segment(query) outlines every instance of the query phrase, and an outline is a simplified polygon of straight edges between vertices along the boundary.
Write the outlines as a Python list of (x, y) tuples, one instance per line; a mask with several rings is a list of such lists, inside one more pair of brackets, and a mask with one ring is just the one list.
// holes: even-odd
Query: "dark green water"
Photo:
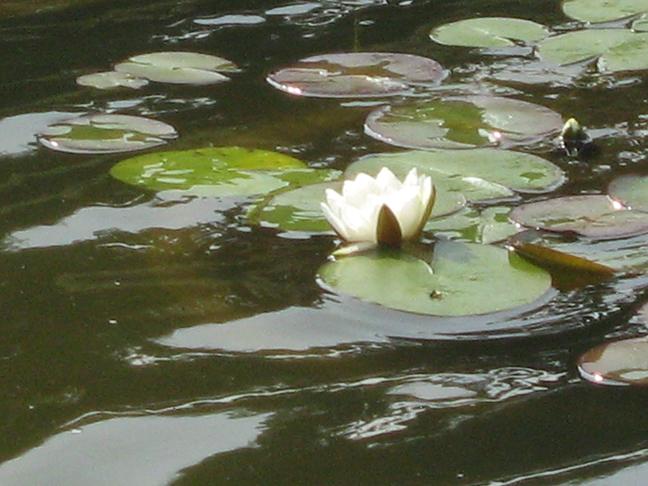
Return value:
[[(170, 484), (544, 484), (594, 482), (642, 485), (646, 480), (648, 410), (644, 391), (596, 388), (580, 380), (574, 362), (581, 352), (611, 336), (644, 334), (644, 325), (631, 318), (642, 301), (641, 282), (615, 282), (560, 296), (530, 318), (546, 337), (533, 337), (528, 329), (508, 332), (524, 339), (463, 342), (449, 338), (440, 343), (414, 339), (430, 322), (342, 301), (321, 291), (314, 276), (333, 246), (332, 238), (286, 239), (267, 229), (246, 227), (239, 202), (204, 199), (166, 201), (111, 179), (107, 171), (124, 156), (77, 156), (57, 154), (35, 146), (33, 136), (50, 112), (72, 113), (110, 110), (158, 118), (176, 126), (181, 136), (170, 148), (234, 144), (285, 151), (317, 167), (342, 168), (362, 154), (392, 150), (362, 134), (362, 122), (369, 109), (330, 101), (291, 98), (264, 84), (267, 72), (311, 54), (358, 49), (406, 52), (432, 57), (453, 71), (447, 83), (506, 76), (518, 61), (434, 44), (426, 37), (431, 26), (476, 15), (518, 15), (554, 26), (567, 23), (556, 1), (467, 1), (357, 2), (354, 8), (333, 1), (308, 13), (287, 18), (263, 13), (284, 3), (273, 1), (161, 1), (141, 2), (115, 1), (38, 16), (0, 19), (0, 341), (0, 485)], [(576, 115), (596, 136), (601, 152), (588, 163), (569, 161), (549, 143), (534, 150), (567, 170), (569, 181), (557, 194), (601, 193), (614, 175), (645, 171), (648, 101), (646, 75), (527, 85), (509, 83), (517, 98), (543, 104), (567, 116)], [(175, 48), (226, 56), (244, 69), (231, 83), (204, 88), (152, 85), (144, 90), (99, 92), (75, 86), (78, 75), (103, 69), (134, 54)], [(193, 19), (252, 13), (266, 18), (263, 23), (216, 28), (195, 24)], [(497, 328), (497, 324), (468, 319), (461, 325), (476, 330)]]

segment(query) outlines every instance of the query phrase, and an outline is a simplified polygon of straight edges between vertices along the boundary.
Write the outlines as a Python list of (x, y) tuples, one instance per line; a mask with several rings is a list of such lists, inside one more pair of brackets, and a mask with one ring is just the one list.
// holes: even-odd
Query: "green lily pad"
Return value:
[[(562, 170), (554, 164), (534, 155), (518, 152), (488, 148), (468, 150), (435, 150), (377, 154), (366, 156), (351, 164), (344, 172), (347, 179), (362, 171), (375, 176), (382, 167), (387, 167), (399, 177), (403, 177), (413, 168), (432, 177), (434, 184), (439, 178), (439, 189), (451, 183), (446, 181), (463, 181), (467, 200), (475, 202), (512, 197), (511, 189), (520, 192), (544, 192), (554, 190), (566, 180)], [(443, 198), (441, 192), (437, 198), (439, 204)]]
[(122, 87), (134, 89), (138, 89), (148, 85), (149, 82), (145, 79), (132, 76), (130, 74), (113, 71), (108, 72), (102, 72), (85, 75), (78, 77), (76, 81), (78, 85), (97, 88), (102, 90)]
[(566, 15), (574, 19), (589, 23), (605, 22), (622, 19), (634, 16), (648, 11), (648, 0), (566, 0), (563, 4), (563, 10)]
[(516, 46), (516, 42), (530, 43), (538, 41), (546, 37), (549, 33), (548, 29), (542, 25), (524, 19), (496, 17), (484, 17), (463, 20), (443, 25), (434, 29), (429, 36), (439, 44), (458, 46), (490, 48), (499, 48)]
[(134, 56), (114, 67), (115, 71), (128, 74), (132, 76), (162, 83), (201, 85), (220, 83), (230, 79), (220, 72), (235, 72), (239, 69), (232, 62), (220, 57), (197, 53), (187, 52), (160, 52)]
[(596, 239), (615, 239), (644, 233), (648, 233), (648, 213), (630, 210), (606, 196), (598, 195), (575, 196), (563, 197), (522, 205), (514, 209), (510, 215), (511, 219), (527, 227), (557, 232), (563, 232), (574, 233)]
[(643, 211), (648, 211), (648, 176), (630, 175), (626, 175), (618, 177), (612, 181), (608, 187), (608, 193), (611, 198), (618, 201), (628, 208)]
[(431, 59), (408, 54), (369, 52), (356, 52), (315, 56), (303, 59), (293, 66), (279, 70), (267, 76), (267, 82), (274, 87), (290, 94), (302, 96), (331, 98), (342, 97), (369, 97), (398, 95), (410, 91), (412, 84), (438, 84), (447, 74), (440, 64)]
[(398, 310), (416, 313), (441, 316), (457, 316), (492, 313), (528, 304), (544, 295), (551, 287), (551, 277), (547, 272), (527, 262), (517, 255), (493, 246), (441, 241), (435, 244), (429, 263), (404, 252), (380, 250), (372, 253), (347, 257), (323, 265), (318, 272), (323, 283), (341, 293)]
[(438, 148), (474, 148), (488, 146), (506, 147), (536, 143), (544, 138), (559, 132), (563, 124), (561, 115), (545, 107), (526, 102), (494, 96), (468, 96), (441, 98), (413, 102), (381, 108), (370, 113), (365, 123), (365, 132), (370, 136), (386, 143), (402, 147), (423, 149)]
[(183, 190), (195, 194), (217, 196), (246, 196), (266, 193), (293, 185), (296, 186), (321, 182), (337, 178), (339, 171), (310, 169), (302, 162), (292, 157), (279, 153), (261, 150), (254, 150), (237, 147), (219, 147), (155, 153), (147, 154), (122, 161), (115, 165), (110, 172), (113, 177), (126, 183), (157, 191), (172, 190)]
[(643, 15), (642, 17), (634, 21), (632, 25), (632, 30), (636, 32), (648, 32), (648, 15)]
[(508, 215), (511, 209), (507, 207), (490, 207), (480, 211), (475, 208), (465, 208), (458, 212), (444, 217), (430, 219), (423, 230), (432, 234), (457, 241), (489, 244), (502, 241), (519, 232), (519, 228), (509, 220)]
[(648, 338), (642, 336), (641, 338), (627, 339), (603, 344), (589, 350), (580, 357), (578, 364), (579, 373), (586, 380), (596, 384), (618, 386), (648, 386)]
[(648, 33), (634, 33), (628, 30), (616, 29), (595, 29), (567, 33), (546, 39), (539, 44), (537, 52), (542, 60), (560, 65), (566, 65), (591, 60), (598, 59), (598, 67), (600, 71), (613, 72), (641, 70), (648, 69)]
[(173, 127), (163, 122), (146, 118), (133, 116), (112, 114), (98, 114), (93, 115), (77, 117), (52, 124), (38, 135), (38, 141), (44, 146), (53, 150), (69, 153), (86, 154), (101, 154), (134, 151), (146, 149), (166, 144), (168, 140), (176, 138), (178, 134)]

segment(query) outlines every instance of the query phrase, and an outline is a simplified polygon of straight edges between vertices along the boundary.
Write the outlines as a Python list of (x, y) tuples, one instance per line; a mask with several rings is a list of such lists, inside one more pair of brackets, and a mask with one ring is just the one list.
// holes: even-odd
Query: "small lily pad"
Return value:
[(606, 196), (597, 195), (563, 197), (522, 205), (514, 209), (510, 215), (511, 219), (527, 227), (549, 231), (574, 233), (596, 239), (615, 239), (644, 233), (648, 232), (648, 214), (628, 209)]
[(166, 144), (168, 140), (174, 139), (178, 136), (174, 128), (166, 123), (146, 118), (133, 116), (112, 114), (97, 114), (68, 119), (52, 124), (38, 135), (38, 141), (44, 146), (53, 150), (69, 153), (86, 154), (106, 154), (142, 150)]
[(648, 386), (648, 337), (641, 338), (627, 339), (603, 344), (589, 350), (580, 357), (578, 364), (579, 373), (586, 380), (596, 384), (618, 386)]
[(371, 253), (347, 257), (323, 265), (318, 272), (323, 283), (339, 292), (394, 309), (416, 313), (441, 316), (458, 316), (491, 313), (528, 304), (544, 295), (551, 287), (551, 277), (547, 272), (529, 263), (517, 255), (493, 246), (441, 241), (435, 244), (432, 254), (427, 262), (401, 251), (380, 250)]
[(237, 147), (219, 147), (155, 153), (147, 154), (122, 161), (115, 165), (110, 172), (113, 177), (126, 183), (157, 191), (172, 190), (181, 190), (196, 194), (225, 197), (230, 196), (245, 196), (268, 193), (284, 187), (318, 183), (333, 179), (340, 175), (338, 171), (310, 169), (302, 162), (292, 157), (275, 152), (260, 150), (253, 150)]
[[(362, 171), (375, 176), (382, 167), (387, 167), (401, 179), (414, 167), (421, 173), (429, 174), (436, 185), (439, 177), (445, 181), (463, 181), (467, 199), (471, 201), (483, 201), (491, 199), (509, 198), (513, 195), (510, 190), (521, 192), (544, 192), (553, 190), (564, 182), (565, 176), (562, 170), (554, 164), (534, 155), (518, 152), (488, 148), (469, 150), (447, 150), (439, 149), (424, 151), (410, 151), (395, 153), (374, 154), (362, 158), (350, 165), (345, 172), (347, 179)], [(439, 203), (443, 199), (441, 192), (437, 198)], [(445, 185), (439, 181), (440, 190)], [(446, 175), (440, 177), (438, 173)]]
[(595, 29), (567, 33), (546, 39), (539, 44), (537, 52), (540, 58), (545, 61), (560, 65), (565, 65), (598, 59), (598, 67), (600, 71), (611, 72), (642, 70), (648, 69), (648, 33), (634, 33), (628, 30), (618, 29)]
[(483, 17), (463, 20), (443, 25), (434, 29), (429, 36), (439, 44), (469, 47), (494, 48), (514, 47), (518, 42), (529, 43), (538, 41), (546, 37), (549, 33), (548, 29), (542, 25), (526, 20), (513, 18), (493, 17)]
[(442, 217), (430, 219), (424, 230), (435, 235), (458, 241), (488, 244), (502, 241), (519, 232), (518, 227), (509, 220), (508, 215), (511, 209), (507, 207), (490, 207), (481, 211), (475, 208), (467, 207), (456, 213)]
[(565, 0), (563, 4), (563, 10), (566, 15), (574, 19), (591, 23), (606, 22), (628, 18), (648, 11), (648, 0)]
[(614, 179), (610, 184), (608, 188), (609, 196), (613, 199), (618, 201), (629, 208), (644, 211), (648, 211), (648, 176), (626, 175)]
[(474, 148), (488, 146), (506, 147), (536, 143), (544, 138), (559, 132), (563, 124), (561, 115), (545, 107), (526, 102), (494, 96), (469, 96), (441, 98), (413, 102), (381, 108), (370, 113), (365, 123), (365, 132), (370, 136), (387, 143), (403, 147), (424, 149), (437, 148)]
[(162, 83), (201, 85), (220, 83), (230, 79), (221, 72), (235, 72), (239, 69), (232, 62), (220, 57), (197, 53), (187, 52), (160, 52), (140, 55), (129, 58), (127, 61), (115, 65), (115, 71), (128, 74), (132, 76)]
[(102, 72), (85, 75), (78, 77), (76, 81), (78, 85), (83, 86), (92, 87), (104, 90), (122, 87), (134, 89), (139, 89), (149, 84), (148, 80), (132, 76), (130, 74), (114, 71)]
[(391, 96), (408, 92), (413, 84), (438, 84), (447, 74), (440, 64), (431, 59), (408, 54), (368, 52), (346, 53), (315, 56), (300, 60), (297, 64), (270, 74), (267, 78), (268, 83), (276, 88), (293, 95), (316, 97), (366, 97)]

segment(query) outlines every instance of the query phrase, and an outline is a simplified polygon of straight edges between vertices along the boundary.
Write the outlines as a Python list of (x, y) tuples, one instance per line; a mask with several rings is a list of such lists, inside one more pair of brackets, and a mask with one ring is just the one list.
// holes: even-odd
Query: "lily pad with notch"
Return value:
[(320, 55), (302, 59), (294, 65), (269, 74), (266, 79), (269, 84), (282, 91), (295, 95), (311, 97), (336, 98), (356, 98), (390, 96), (402, 94), (410, 91), (413, 85), (437, 85), (445, 78), (446, 72), (439, 63), (431, 59), (409, 54), (370, 52), (358, 52)]
[(76, 81), (78, 85), (104, 90), (108, 89), (121, 88), (139, 89), (149, 84), (148, 80), (130, 75), (130, 74), (114, 71), (108, 72), (101, 72), (89, 74), (78, 77)]
[(166, 144), (170, 140), (177, 138), (178, 134), (172, 126), (162, 122), (142, 117), (114, 114), (96, 114), (67, 119), (51, 124), (37, 136), (40, 143), (47, 148), (62, 152), (80, 154), (104, 154), (143, 150)]
[(408, 148), (423, 149), (443, 148), (450, 149), (459, 149), (498, 146), (504, 148), (520, 145), (528, 145), (536, 143), (559, 132), (563, 125), (561, 115), (545, 107), (527, 102), (495, 96), (467, 96), (465, 97), (450, 97), (403, 103), (378, 109), (369, 114), (365, 123), (365, 132), (372, 137), (389, 144)]
[(159, 52), (134, 56), (123, 62), (115, 65), (114, 69), (118, 72), (160, 83), (199, 85), (206, 85), (224, 82), (230, 79), (222, 73), (238, 72), (238, 67), (229, 60), (219, 57), (205, 54), (190, 52), (173, 52)]
[(282, 188), (322, 182), (334, 179), (340, 175), (339, 171), (308, 168), (305, 163), (287, 155), (271, 151), (247, 149), (238, 147), (219, 147), (155, 153), (147, 154), (122, 161), (115, 165), (110, 172), (112, 176), (123, 182), (156, 191), (173, 190), (182, 190), (194, 194), (224, 197), (229, 196), (248, 196), (267, 193)]
[(629, 30), (617, 29), (593, 29), (566, 33), (545, 39), (538, 46), (537, 52), (541, 60), (559, 65), (564, 65), (597, 60), (598, 71), (607, 72), (617, 72), (643, 70), (648, 69), (648, 33), (635, 33)]
[(498, 17), (483, 17), (462, 20), (439, 26), (432, 31), (430, 36), (435, 42), (446, 45), (469, 47), (490, 48), (499, 48), (512, 47), (522, 43), (528, 44), (539, 41), (549, 35), (549, 30), (543, 25), (523, 19)]
[(514, 209), (510, 215), (511, 219), (520, 224), (530, 228), (539, 229), (556, 232), (577, 234), (595, 239), (616, 239), (640, 234), (648, 232), (648, 213), (641, 212), (628, 209), (606, 196), (600, 195), (583, 195), (562, 197), (521, 205)]
[(324, 264), (319, 271), (319, 276), (324, 286), (341, 293), (397, 310), (421, 314), (441, 316), (457, 316), (492, 313), (529, 304), (546, 294), (551, 289), (551, 277), (547, 272), (526, 261), (517, 255), (493, 246), (441, 241), (436, 243), (426, 262), (403, 251), (383, 250), (344, 258)]
[(565, 0), (563, 3), (563, 11), (568, 17), (585, 22), (594, 23), (607, 22), (625, 19), (644, 13), (648, 12), (648, 0)]
[(578, 359), (578, 369), (582, 378), (595, 384), (617, 386), (648, 386), (648, 337), (639, 337), (641, 338), (626, 339), (612, 342), (604, 343), (589, 350)]

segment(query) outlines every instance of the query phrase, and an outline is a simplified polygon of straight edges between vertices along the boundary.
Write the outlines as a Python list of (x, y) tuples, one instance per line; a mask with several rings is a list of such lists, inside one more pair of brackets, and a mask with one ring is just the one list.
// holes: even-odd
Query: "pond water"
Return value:
[[(315, 276), (335, 246), (333, 235), (281, 231), (249, 223), (245, 216), (252, 199), (195, 196), (172, 190), (157, 193), (113, 179), (109, 170), (131, 154), (84, 155), (55, 152), (38, 145), (35, 136), (51, 124), (80, 114), (111, 113), (148, 117), (173, 125), (179, 134), (158, 151), (229, 145), (277, 151), (305, 161), (310, 168), (343, 170), (360, 156), (402, 150), (363, 134), (364, 119), (385, 100), (293, 97), (265, 83), (266, 74), (316, 54), (361, 51), (398, 52), (433, 58), (449, 72), (441, 87), (454, 85), (473, 94), (503, 95), (544, 106), (586, 125), (599, 150), (585, 158), (568, 157), (557, 145), (555, 133), (520, 150), (554, 162), (567, 178), (550, 196), (606, 194), (608, 183), (620, 175), (646, 173), (648, 125), (648, 71), (616, 74), (579, 73), (568, 67), (556, 73), (534, 66), (528, 47), (491, 51), (441, 45), (430, 40), (430, 30), (444, 23), (480, 15), (528, 18), (559, 31), (574, 28), (557, 1), (470, 0), (377, 0), (290, 2), (272, 0), (111, 2), (50, 2), (56, 8), (29, 15), (13, 1), (0, 11), (0, 319), (0, 485), (171, 484), (527, 484), (642, 484), (648, 481), (647, 398), (643, 389), (593, 386), (579, 377), (578, 356), (608, 339), (646, 335), (645, 319), (636, 316), (648, 280), (637, 272), (590, 286), (559, 284), (571, 275), (553, 274), (556, 287), (528, 306), (479, 316), (433, 318), (388, 309), (334, 293)], [(76, 77), (104, 70), (137, 54), (177, 50), (223, 56), (240, 66), (229, 82), (200, 86), (152, 83), (139, 89), (97, 90), (75, 84)], [(598, 244), (598, 255), (642, 260), (646, 236), (569, 245), (587, 255)], [(549, 197), (529, 192), (505, 203), (509, 206)]]

